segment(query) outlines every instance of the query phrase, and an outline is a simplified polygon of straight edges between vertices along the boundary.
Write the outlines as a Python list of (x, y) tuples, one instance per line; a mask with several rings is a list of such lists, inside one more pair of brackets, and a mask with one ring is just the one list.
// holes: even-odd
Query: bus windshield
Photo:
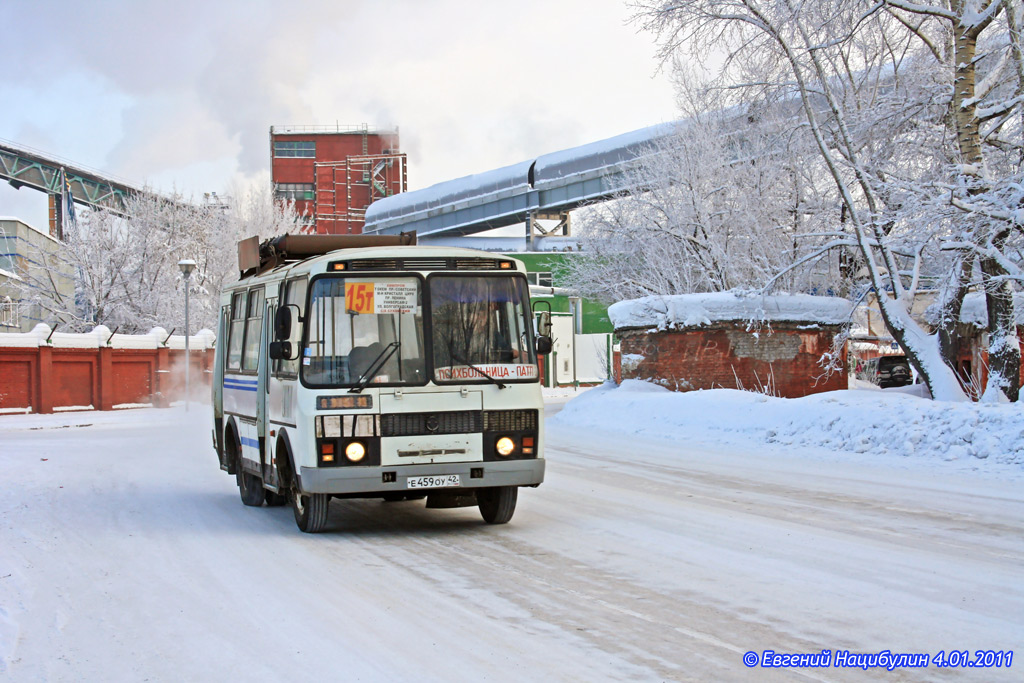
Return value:
[[(310, 386), (353, 386), (361, 382), (376, 384), (423, 384), (426, 380), (423, 328), (423, 311), (420, 281), (413, 277), (379, 277), (325, 277), (314, 280), (311, 288), (306, 328), (307, 340), (303, 348), (302, 367), (303, 380)], [(376, 372), (370, 372), (376, 364), (380, 366)], [(397, 349), (388, 348), (397, 342)]]
[(527, 284), (523, 277), (449, 276), (435, 275), (429, 279), (433, 368), (433, 380), (440, 383), (488, 381), (483, 375), (499, 380), (530, 380), (538, 377), (529, 316)]

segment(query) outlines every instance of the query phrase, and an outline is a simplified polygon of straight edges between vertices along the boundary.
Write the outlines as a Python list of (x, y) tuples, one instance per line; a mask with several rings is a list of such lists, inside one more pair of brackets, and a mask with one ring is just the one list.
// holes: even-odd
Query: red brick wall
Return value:
[[(37, 348), (15, 347), (0, 347), (0, 409), (29, 409), (33, 412), (48, 413), (57, 408), (77, 406), (106, 410), (124, 404), (151, 403), (158, 407), (184, 398), (184, 351), (164, 348), (139, 350), (135, 349), (100, 348), (76, 349), (43, 346)], [(213, 355), (213, 350), (192, 350), (189, 382), (192, 400), (205, 400), (209, 397)]]
[(33, 405), (33, 392), (34, 384), (32, 379), (36, 374), (36, 367), (38, 363), (38, 354), (36, 349), (2, 349), (1, 351), (15, 351), (0, 355), (0, 409), (7, 408), (24, 408)]
[(151, 379), (155, 363), (139, 360), (131, 360), (116, 363), (112, 365), (114, 391), (112, 401), (115, 404), (140, 403), (150, 402), (152, 391)]
[[(967, 386), (963, 376), (960, 378), (965, 390), (976, 401), (984, 391), (988, 380), (988, 348), (983, 342), (981, 332), (965, 340), (961, 348), (961, 362), (966, 360), (971, 362), (971, 371), (970, 376), (973, 386)], [(1024, 359), (1024, 326), (1018, 326), (1016, 330), (1021, 351), (1022, 359)], [(1020, 386), (1024, 388), (1024, 363), (1022, 361), (1020, 371)]]
[(98, 391), (96, 366), (98, 362), (98, 354), (95, 349), (81, 350), (53, 349), (50, 378), (47, 389), (52, 391), (54, 406), (80, 406), (85, 407), (93, 405), (93, 398), (98, 395)]
[(764, 391), (783, 397), (798, 397), (821, 392), (847, 388), (847, 374), (844, 369), (826, 378), (818, 360), (830, 350), (833, 336), (839, 330), (831, 328), (809, 330), (777, 325), (770, 331), (764, 328), (757, 334), (746, 331), (742, 322), (734, 326), (726, 324), (687, 330), (658, 332), (619, 330), (622, 355), (639, 354), (644, 358), (634, 365), (623, 360), (622, 378), (627, 379), (645, 379), (677, 391), (724, 388)]
[[(302, 134), (271, 134), (271, 161), (272, 183), (315, 183), (314, 193), (321, 194), (318, 201), (333, 205), (333, 212), (344, 215), (351, 210), (365, 209), (371, 202), (370, 188), (361, 168), (347, 175), (343, 166), (334, 172), (321, 167), (321, 178), (317, 179), (316, 163), (345, 162), (347, 158), (363, 156), (363, 133), (319, 133), (311, 132)], [(273, 144), (274, 140), (291, 141), (314, 141), (316, 145), (315, 158), (289, 157), (273, 157)], [(366, 134), (366, 155), (378, 155), (386, 153), (397, 153), (398, 137), (394, 134), (370, 132)], [(342, 221), (321, 220), (317, 226), (317, 233), (338, 234), (362, 231), (362, 219), (347, 224)], [(316, 211), (316, 201), (295, 200), (295, 209), (298, 214), (313, 216)], [(392, 194), (404, 191), (404, 184), (397, 178), (392, 178), (388, 188)]]

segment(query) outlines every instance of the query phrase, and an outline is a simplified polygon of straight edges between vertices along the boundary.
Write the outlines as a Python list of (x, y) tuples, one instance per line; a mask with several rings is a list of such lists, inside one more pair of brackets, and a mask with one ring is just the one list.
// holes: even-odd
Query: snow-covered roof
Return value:
[(739, 294), (734, 292), (711, 293), (645, 297), (616, 303), (609, 308), (609, 318), (616, 329), (651, 327), (661, 329), (695, 327), (729, 321), (781, 322), (840, 325), (848, 321), (853, 308), (847, 299), (799, 294), (785, 294), (768, 296)]
[[(988, 328), (988, 321), (987, 306), (984, 292), (971, 292), (966, 295), (962, 305), (960, 319), (960, 323), (984, 329)], [(1024, 327), (1024, 293), (1015, 293), (1013, 298), (1015, 325)], [(939, 324), (939, 305), (937, 303), (928, 307), (925, 313), (926, 322), (934, 327)]]

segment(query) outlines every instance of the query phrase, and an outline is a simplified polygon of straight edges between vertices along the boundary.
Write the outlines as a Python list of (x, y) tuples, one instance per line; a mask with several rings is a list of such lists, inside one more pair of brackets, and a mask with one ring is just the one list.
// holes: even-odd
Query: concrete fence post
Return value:
[(171, 397), (169, 396), (170, 388), (170, 364), (169, 349), (164, 346), (157, 349), (156, 354), (155, 375), (153, 387), (153, 395), (152, 400), (154, 407), (165, 408), (170, 406)]

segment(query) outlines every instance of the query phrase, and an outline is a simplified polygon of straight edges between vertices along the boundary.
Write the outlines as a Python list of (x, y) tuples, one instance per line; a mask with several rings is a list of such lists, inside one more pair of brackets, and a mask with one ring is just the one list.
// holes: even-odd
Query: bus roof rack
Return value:
[(404, 232), (397, 235), (369, 235), (357, 234), (335, 235), (283, 235), (267, 239), (261, 243), (257, 235), (238, 242), (238, 255), (240, 279), (265, 272), (290, 261), (297, 261), (342, 249), (395, 246), (411, 246), (417, 244), (417, 236), (415, 232)]

